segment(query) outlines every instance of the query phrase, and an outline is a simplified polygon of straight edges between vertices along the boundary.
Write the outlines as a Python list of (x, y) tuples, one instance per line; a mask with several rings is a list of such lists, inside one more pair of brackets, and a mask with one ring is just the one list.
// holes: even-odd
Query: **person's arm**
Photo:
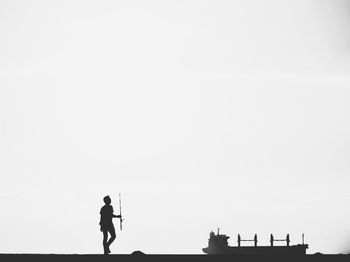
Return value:
[(103, 231), (102, 228), (102, 212), (100, 212), (100, 223), (99, 221), (100, 228), (101, 233)]
[(121, 216), (119, 215), (115, 215), (113, 210), (113, 206), (112, 209), (112, 217), (115, 218), (121, 218)]

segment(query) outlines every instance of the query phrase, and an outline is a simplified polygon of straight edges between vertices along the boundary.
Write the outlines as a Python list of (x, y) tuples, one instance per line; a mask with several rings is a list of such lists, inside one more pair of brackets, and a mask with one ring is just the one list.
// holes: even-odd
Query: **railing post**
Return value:
[(238, 247), (242, 246), (241, 245), (241, 238), (240, 234), (238, 234), (238, 238), (237, 243), (238, 241)]
[(254, 237), (254, 244), (256, 248), (257, 245), (257, 234), (255, 234)]
[(270, 234), (270, 243), (272, 247), (273, 245), (274, 239), (272, 234)]
[(290, 237), (288, 233), (286, 239), (287, 246), (289, 246), (290, 242)]

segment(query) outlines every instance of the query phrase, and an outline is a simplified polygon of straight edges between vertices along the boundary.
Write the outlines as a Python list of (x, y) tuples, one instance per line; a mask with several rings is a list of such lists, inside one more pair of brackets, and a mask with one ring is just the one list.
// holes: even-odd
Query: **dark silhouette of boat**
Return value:
[[(301, 256), (306, 255), (306, 249), (308, 248), (308, 244), (304, 244), (304, 234), (303, 237), (303, 243), (295, 245), (290, 245), (290, 238), (288, 233), (285, 239), (275, 239), (271, 233), (270, 238), (270, 246), (258, 246), (257, 234), (255, 234), (253, 239), (242, 239), (238, 233), (237, 243), (239, 244), (236, 246), (228, 246), (228, 240), (230, 237), (224, 234), (219, 234), (219, 228), (216, 235), (212, 230), (208, 243), (208, 247), (202, 249), (204, 253), (209, 254), (222, 254), (229, 255), (227, 254), (238, 255), (260, 255), (297, 256)], [(241, 242), (254, 242), (254, 246), (241, 246)], [(286, 246), (275, 245), (273, 243), (277, 241), (281, 241), (286, 242)]]

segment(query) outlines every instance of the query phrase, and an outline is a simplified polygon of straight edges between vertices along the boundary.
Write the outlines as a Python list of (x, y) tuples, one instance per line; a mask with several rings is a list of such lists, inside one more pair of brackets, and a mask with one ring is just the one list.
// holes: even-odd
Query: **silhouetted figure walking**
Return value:
[[(115, 229), (112, 220), (112, 218), (121, 218), (121, 216), (119, 215), (114, 215), (113, 212), (113, 208), (111, 205), (111, 200), (109, 196), (104, 196), (103, 200), (105, 204), (101, 209), (100, 213), (101, 217), (100, 218), (100, 229), (103, 233), (103, 240), (104, 254), (108, 254), (110, 253), (110, 249), (109, 248), (112, 243), (115, 239), (116, 238)], [(110, 235), (110, 239), (107, 241), (108, 236), (108, 232)]]

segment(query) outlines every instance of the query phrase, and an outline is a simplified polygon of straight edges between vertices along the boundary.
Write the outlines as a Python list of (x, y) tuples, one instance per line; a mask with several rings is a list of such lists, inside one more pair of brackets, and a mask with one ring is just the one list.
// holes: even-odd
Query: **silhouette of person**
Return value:
[[(104, 254), (108, 254), (111, 252), (109, 248), (112, 243), (115, 239), (116, 238), (115, 229), (112, 220), (112, 218), (121, 218), (121, 216), (119, 215), (114, 215), (113, 207), (112, 207), (111, 203), (111, 199), (108, 195), (103, 198), (105, 205), (101, 208), (100, 213), (100, 231), (103, 232), (103, 242)], [(108, 232), (110, 234), (110, 238), (107, 242), (108, 236)]]

